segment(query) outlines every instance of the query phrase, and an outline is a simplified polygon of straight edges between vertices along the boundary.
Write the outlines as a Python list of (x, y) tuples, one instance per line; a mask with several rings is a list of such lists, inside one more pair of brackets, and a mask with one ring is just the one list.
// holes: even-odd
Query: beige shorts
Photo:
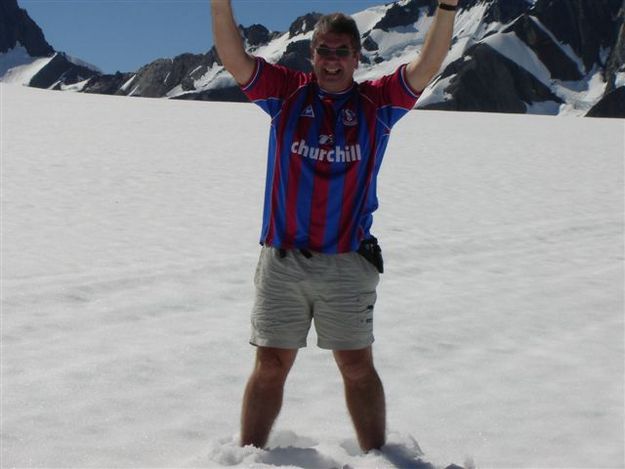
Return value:
[(251, 344), (258, 346), (295, 349), (305, 347), (308, 333), (313, 319), (317, 334), (319, 347), (332, 350), (353, 350), (365, 348), (373, 343), (373, 311), (376, 300), (376, 290), (379, 280), (379, 274), (375, 267), (356, 252), (330, 255), (314, 252), (309, 259), (297, 250), (289, 250), (284, 257), (280, 256), (279, 249), (263, 246), (255, 275), (256, 297), (251, 319), (252, 327)]

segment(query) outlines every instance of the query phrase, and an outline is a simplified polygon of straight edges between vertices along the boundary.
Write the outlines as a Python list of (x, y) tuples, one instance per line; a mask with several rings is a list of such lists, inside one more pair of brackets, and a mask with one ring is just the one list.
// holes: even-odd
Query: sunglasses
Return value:
[(324, 57), (330, 57), (334, 55), (339, 58), (345, 58), (349, 57), (352, 53), (351, 49), (346, 47), (332, 48), (325, 46), (318, 46), (315, 50), (319, 56)]

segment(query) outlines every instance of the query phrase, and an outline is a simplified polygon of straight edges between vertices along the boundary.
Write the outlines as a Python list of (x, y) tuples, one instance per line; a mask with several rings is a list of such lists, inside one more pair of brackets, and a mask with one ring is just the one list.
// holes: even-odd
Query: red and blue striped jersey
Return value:
[(372, 214), (378, 207), (376, 180), (393, 125), (413, 107), (418, 97), (405, 80), (405, 64), (394, 73), (376, 80), (353, 84), (351, 88), (341, 93), (329, 93), (320, 88), (313, 73), (307, 74), (269, 63), (257, 57), (255, 70), (249, 82), (241, 87), (249, 99), (269, 114), (271, 118), (261, 244), (286, 249), (298, 248), (327, 253), (343, 253), (357, 250), (362, 240), (371, 237)]

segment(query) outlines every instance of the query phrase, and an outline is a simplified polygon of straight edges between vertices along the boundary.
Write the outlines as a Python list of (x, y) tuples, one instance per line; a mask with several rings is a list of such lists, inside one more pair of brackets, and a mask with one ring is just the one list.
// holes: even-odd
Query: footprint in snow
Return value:
[(275, 433), (270, 439), (267, 449), (260, 449), (250, 446), (240, 447), (238, 443), (238, 436), (224, 438), (212, 444), (207, 459), (197, 459), (190, 464), (194, 466), (203, 466), (207, 464), (218, 464), (225, 467), (234, 466), (278, 466), (298, 467), (305, 469), (332, 468), (343, 468), (344, 466), (330, 457), (322, 454), (315, 447), (319, 443), (311, 438), (300, 436), (290, 431), (281, 431)]
[[(299, 435), (291, 431), (276, 431), (270, 438), (267, 449), (260, 449), (250, 446), (240, 447), (238, 443), (238, 435), (221, 439), (212, 443), (206, 456), (189, 461), (188, 467), (282, 467), (312, 469), (324, 468), (333, 469), (352, 469), (358, 467), (382, 467), (408, 469), (441, 469), (423, 460), (423, 454), (416, 440), (410, 435), (392, 433), (388, 435), (387, 444), (379, 451), (374, 451), (364, 454), (355, 439), (348, 439), (334, 445), (322, 444), (315, 439)], [(444, 469), (464, 469), (460, 466), (450, 465)]]

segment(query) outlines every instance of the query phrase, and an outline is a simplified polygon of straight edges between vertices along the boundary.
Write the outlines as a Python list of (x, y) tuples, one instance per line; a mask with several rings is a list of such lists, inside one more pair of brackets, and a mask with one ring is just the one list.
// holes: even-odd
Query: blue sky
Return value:
[[(206, 52), (212, 45), (212, 36), (209, 0), (18, 0), (19, 6), (25, 9), (43, 31), (48, 42), (56, 49), (95, 65), (107, 73), (134, 71), (155, 59), (163, 57), (173, 57), (185, 52), (198, 53)], [(285, 31), (295, 18), (311, 11), (327, 12), (340, 11), (352, 14), (374, 5), (387, 3), (383, 0), (316, 0), (312, 1), (294, 0), (234, 0), (233, 5), (237, 21), (245, 26), (260, 22), (272, 30)]]

